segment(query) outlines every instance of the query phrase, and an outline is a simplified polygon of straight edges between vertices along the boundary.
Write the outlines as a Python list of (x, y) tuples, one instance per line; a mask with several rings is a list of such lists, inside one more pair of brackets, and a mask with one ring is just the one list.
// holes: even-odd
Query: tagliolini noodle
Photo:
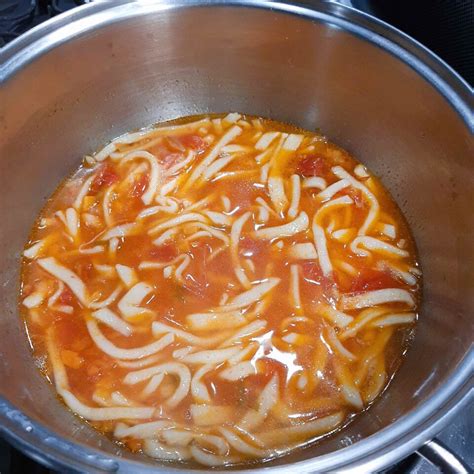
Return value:
[(417, 316), (420, 276), (413, 243), (404, 218), (379, 181), (362, 165), (321, 136), (267, 120), (233, 114), (188, 119), (124, 135), (86, 159), (77, 172), (62, 185), (43, 210), (24, 253), (21, 302), (35, 356), (47, 361), (42, 368), (68, 408), (131, 449), (161, 460), (195, 461), (211, 467), (261, 459), (268, 459), (333, 432), (369, 406), (384, 389), (399, 364)]

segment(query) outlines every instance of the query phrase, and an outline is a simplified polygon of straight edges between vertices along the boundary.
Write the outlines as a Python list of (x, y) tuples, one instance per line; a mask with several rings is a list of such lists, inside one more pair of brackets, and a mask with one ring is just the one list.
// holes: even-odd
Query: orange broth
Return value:
[[(399, 209), (381, 182), (345, 151), (326, 140), (323, 136), (265, 119), (230, 114), (188, 118), (147, 129), (149, 134), (125, 136), (129, 143), (113, 142), (113, 151), (86, 158), (77, 171), (62, 184), (47, 203), (34, 226), (22, 265), (21, 305), (35, 357), (47, 359), (44, 372), (64, 398), (65, 389), (90, 410), (82, 412), (65, 400), (71, 409), (130, 448), (164, 460), (193, 460), (209, 465), (226, 465), (257, 459), (269, 459), (335, 431), (357, 413), (366, 409), (387, 385), (401, 361), (416, 319), (421, 281), (413, 239)], [(151, 355), (117, 358), (106, 352), (92, 338), (87, 321), (92, 321), (107, 341), (120, 349), (134, 349), (152, 344), (167, 334), (157, 322), (184, 332), (190, 337), (174, 334), (172, 341)], [(232, 308), (234, 298), (270, 280), (274, 286), (246, 307)], [(341, 179), (334, 173), (336, 166), (362, 186), (350, 183), (325, 199), (319, 194)], [(175, 363), (192, 379), (178, 404), (169, 401), (185, 382), (175, 373), (161, 368)], [(301, 231), (280, 231), (269, 237), (260, 231), (300, 220)], [(124, 383), (128, 374), (153, 367), (156, 372), (137, 383)], [(145, 289), (143, 298), (130, 304), (123, 299), (137, 284)], [(72, 272), (85, 288), (82, 300), (62, 269)], [(144, 422), (167, 421), (146, 437), (139, 434)], [(232, 254), (232, 230), (240, 217), (245, 220)], [(191, 214), (196, 220), (166, 227), (167, 220)], [(98, 408), (131, 407), (132, 411), (113, 416)], [(114, 315), (110, 324), (93, 315), (105, 308)], [(257, 329), (232, 341), (228, 340), (253, 323)], [(208, 364), (196, 362), (192, 356), (210, 351)], [(156, 189), (152, 189), (152, 160), (159, 173)], [(204, 173), (220, 159), (223, 166), (208, 177)], [(153, 410), (150, 416), (140, 415), (132, 409), (147, 407)], [(123, 436), (119, 429), (138, 426), (136, 433)], [(219, 148), (219, 144), (232, 129), (237, 135)], [(339, 199), (340, 204), (318, 214), (320, 208)], [(152, 377), (158, 375), (156, 389), (145, 390)], [(365, 231), (360, 232), (374, 208), (374, 217)], [(202, 407), (217, 416), (199, 417)], [(322, 229), (323, 239), (317, 242), (315, 225)], [(119, 229), (117, 237), (104, 238), (111, 229)], [(261, 137), (276, 131), (268, 145)], [(117, 265), (126, 268), (127, 275), (120, 277)], [(209, 163), (201, 174), (195, 172), (208, 159)], [(224, 361), (212, 361), (227, 349)], [(169, 238), (154, 242), (168, 230)], [(66, 380), (59, 381), (61, 371), (66, 373)], [(294, 256), (297, 248), (306, 255)], [(276, 190), (282, 183), (283, 197)], [(190, 347), (188, 355), (178, 350)], [(147, 208), (151, 214), (139, 216)]]

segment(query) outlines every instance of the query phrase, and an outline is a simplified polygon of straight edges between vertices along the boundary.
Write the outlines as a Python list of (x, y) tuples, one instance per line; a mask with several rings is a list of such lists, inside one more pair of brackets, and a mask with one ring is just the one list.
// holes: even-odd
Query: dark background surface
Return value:
[(474, 0), (352, 0), (352, 6), (369, 13), (400, 29), (414, 38), (437, 54), (462, 76), (472, 86), (474, 82)]
[[(437, 54), (462, 76), (470, 85), (474, 84), (474, 0), (340, 0), (340, 3), (354, 7), (374, 15), (395, 26), (416, 39)], [(0, 0), (0, 48), (34, 26), (56, 15), (91, 0)], [(474, 465), (474, 404), (455, 417), (454, 421), (437, 437), (461, 457), (472, 469)], [(0, 474), (44, 474), (54, 472), (29, 459), (0, 438)], [(427, 462), (413, 455), (387, 471), (391, 473), (432, 474), (440, 472)]]

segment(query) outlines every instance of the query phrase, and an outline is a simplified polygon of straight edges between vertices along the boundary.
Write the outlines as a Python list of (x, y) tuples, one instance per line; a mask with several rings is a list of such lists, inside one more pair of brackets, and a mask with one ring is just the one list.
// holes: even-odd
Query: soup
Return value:
[(131, 449), (164, 461), (191, 461), (214, 466), (269, 459), (335, 432), (368, 407), (386, 387), (400, 362), (416, 321), (421, 277), (411, 236), (402, 214), (383, 186), (364, 166), (322, 136), (268, 120), (231, 113), (225, 116), (192, 117), (120, 136), (91, 157), (87, 155), (78, 170), (60, 186), (41, 213), (24, 253), (21, 294), (21, 306), (35, 356), (66, 406), (96, 428)]

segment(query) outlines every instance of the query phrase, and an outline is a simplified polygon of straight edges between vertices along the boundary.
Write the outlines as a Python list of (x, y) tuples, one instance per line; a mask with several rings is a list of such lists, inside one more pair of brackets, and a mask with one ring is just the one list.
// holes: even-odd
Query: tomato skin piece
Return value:
[(208, 146), (208, 145), (202, 138), (197, 135), (193, 134), (187, 134), (189, 135), (184, 135), (179, 138), (181, 142), (186, 148), (190, 148), (196, 151), (201, 151), (205, 150)]
[(90, 191), (93, 195), (100, 191), (103, 187), (107, 187), (119, 180), (119, 176), (115, 173), (111, 166), (107, 164), (103, 164), (100, 168), (98, 173), (91, 184)]
[(245, 236), (240, 238), (239, 243), (239, 252), (241, 256), (246, 257), (254, 257), (259, 256), (265, 253), (268, 249), (268, 245), (266, 241), (261, 240), (257, 240), (247, 236)]
[(172, 243), (166, 243), (164, 244), (150, 249), (149, 253), (150, 257), (166, 262), (173, 260), (178, 254), (176, 246)]
[(147, 174), (142, 174), (135, 182), (132, 189), (131, 193), (130, 193), (132, 197), (141, 197), (145, 191), (148, 186), (149, 182), (149, 178)]
[(363, 292), (387, 288), (396, 288), (402, 286), (398, 280), (392, 276), (390, 272), (386, 271), (381, 271), (368, 268), (359, 269), (359, 275), (352, 283), (350, 291), (354, 293)]
[(161, 163), (165, 169), (168, 169), (185, 159), (185, 156), (181, 153), (178, 152), (174, 153), (170, 153), (166, 155), (161, 158)]
[(306, 261), (302, 263), (302, 271), (304, 279), (319, 281), (323, 276), (321, 269), (319, 265), (316, 261)]
[(297, 160), (296, 173), (304, 177), (324, 176), (328, 171), (328, 166), (324, 158), (317, 154), (309, 154), (305, 155), (298, 155)]
[(335, 288), (339, 286), (339, 282), (336, 274), (332, 273), (331, 275), (327, 276), (323, 274), (318, 262), (316, 261), (307, 261), (302, 264), (302, 274), (303, 278), (309, 283), (313, 285), (318, 285), (320, 289), (324, 295), (329, 296)]
[(270, 380), (276, 374), (281, 382), (286, 380), (288, 372), (286, 365), (272, 356), (273, 348), (272, 348), (265, 351), (264, 356), (259, 359), (257, 363), (258, 365), (258, 374), (254, 377), (255, 382), (260, 383), (260, 389), (263, 389), (264, 387)]
[(63, 291), (61, 293), (58, 299), (59, 302), (63, 305), (69, 305), (72, 303), (73, 299), (73, 295), (71, 291), (68, 287), (65, 287)]
[(94, 267), (91, 261), (78, 261), (80, 262), (76, 263), (73, 269), (82, 280), (88, 280), (92, 278), (94, 273)]
[(246, 181), (242, 182), (234, 182), (236, 183), (229, 182), (229, 185), (227, 194), (230, 199), (232, 203), (239, 203), (239, 207), (245, 209), (249, 207), (254, 201), (257, 195), (255, 187), (250, 183)]
[(352, 188), (354, 187), (349, 187), (347, 191), (347, 193), (353, 200), (356, 206), (356, 207), (360, 208), (365, 207), (365, 203), (363, 197), (362, 192), (360, 189)]

